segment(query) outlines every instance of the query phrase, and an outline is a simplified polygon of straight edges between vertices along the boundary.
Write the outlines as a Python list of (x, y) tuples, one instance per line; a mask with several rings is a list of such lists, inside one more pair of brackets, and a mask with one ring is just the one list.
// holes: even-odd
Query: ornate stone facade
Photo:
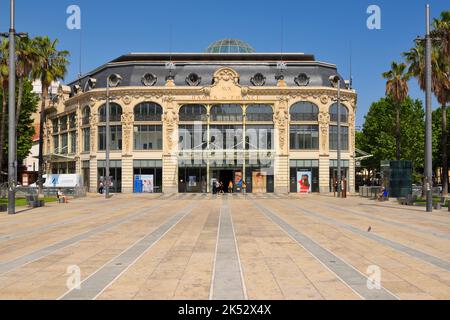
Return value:
[[(122, 139), (122, 152), (111, 152), (111, 160), (122, 161), (122, 192), (133, 192), (133, 161), (144, 160), (162, 161), (162, 192), (177, 192), (180, 180), (178, 176), (178, 150), (180, 118), (179, 111), (183, 105), (193, 104), (206, 106), (208, 113), (207, 124), (211, 121), (209, 114), (212, 106), (217, 104), (232, 105), (242, 105), (245, 114), (246, 105), (270, 105), (273, 109), (273, 124), (276, 134), (274, 151), (275, 167), (274, 192), (285, 193), (291, 190), (290, 163), (294, 160), (313, 160), (318, 162), (320, 192), (330, 191), (330, 163), (337, 158), (336, 151), (331, 151), (329, 139), (331, 120), (329, 110), (331, 105), (336, 101), (337, 89), (332, 87), (296, 86), (289, 85), (283, 86), (256, 86), (240, 85), (240, 74), (233, 67), (222, 67), (215, 70), (212, 84), (201, 86), (178, 86), (172, 81), (170, 85), (150, 86), (131, 86), (110, 88), (110, 101), (119, 104), (123, 111), (120, 119)], [(77, 162), (77, 171), (81, 174), (82, 167), (80, 163), (86, 161), (92, 163), (89, 167), (90, 191), (95, 192), (99, 180), (98, 171), (99, 162), (105, 159), (105, 152), (98, 149), (99, 108), (106, 102), (106, 92), (104, 88), (97, 88), (72, 96), (64, 96), (57, 105), (57, 111), (48, 115), (49, 119), (57, 118), (78, 107), (77, 117), (81, 117), (83, 108), (88, 107), (90, 112), (89, 131), (90, 150), (83, 150), (82, 121), (77, 121), (78, 147), (73, 159)], [(163, 133), (161, 150), (135, 150), (134, 136), (136, 123), (141, 123), (134, 117), (134, 107), (146, 101), (161, 106), (162, 110), (161, 124)], [(318, 148), (311, 150), (294, 150), (290, 148), (290, 125), (297, 123), (290, 118), (290, 107), (299, 102), (310, 102), (318, 107), (318, 119), (314, 121), (304, 121), (305, 125), (318, 125)], [(348, 174), (350, 178), (350, 191), (354, 191), (354, 166), (356, 93), (352, 90), (341, 89), (342, 103), (348, 110), (348, 123), (343, 125), (348, 128), (349, 136), (348, 149), (342, 153), (342, 159), (348, 162)], [(47, 153), (53, 148), (51, 140), (48, 136), (45, 140)], [(52, 134), (51, 121), (48, 121), (48, 135)], [(208, 170), (208, 182), (211, 177)]]

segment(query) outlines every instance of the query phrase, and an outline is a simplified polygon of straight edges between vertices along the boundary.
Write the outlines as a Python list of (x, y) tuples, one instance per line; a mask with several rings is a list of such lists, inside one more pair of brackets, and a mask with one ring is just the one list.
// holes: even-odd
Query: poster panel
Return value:
[(311, 193), (312, 191), (312, 172), (310, 171), (298, 171), (297, 174), (297, 189), (298, 193)]
[(152, 175), (141, 175), (142, 185), (142, 192), (145, 193), (153, 193), (154, 191), (154, 176)]

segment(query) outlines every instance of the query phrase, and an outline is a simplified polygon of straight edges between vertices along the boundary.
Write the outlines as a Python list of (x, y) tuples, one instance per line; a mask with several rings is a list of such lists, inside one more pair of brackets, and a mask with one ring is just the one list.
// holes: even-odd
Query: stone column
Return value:
[(97, 192), (98, 180), (98, 174), (97, 170), (98, 166), (96, 153), (97, 151), (97, 144), (98, 140), (97, 133), (98, 117), (97, 110), (91, 108), (90, 131), (90, 188), (90, 192), (95, 193)]
[(91, 156), (90, 161), (90, 190), (88, 190), (92, 193), (96, 193), (97, 192), (98, 180), (98, 164), (96, 156)]
[(355, 162), (355, 152), (356, 144), (355, 121), (354, 108), (352, 105), (352, 111), (350, 111), (349, 120), (349, 140), (350, 138), (349, 145), (350, 158), (349, 165), (349, 189), (350, 193), (354, 193), (356, 191), (355, 184), (356, 174), (355, 169), (356, 171)]
[(320, 152), (319, 161), (319, 188), (321, 193), (330, 193), (330, 174), (329, 144), (329, 132), (330, 116), (328, 111), (323, 110), (319, 114), (319, 134), (320, 132), (319, 141), (319, 148)]
[(163, 193), (178, 193), (178, 159), (177, 155), (178, 145), (178, 127), (179, 119), (178, 110), (175, 105), (173, 97), (169, 96), (165, 99), (166, 105), (164, 106), (163, 127)]
[(122, 193), (133, 193), (133, 158), (132, 154), (133, 146), (133, 132), (134, 114), (131, 112), (127, 112), (122, 115), (121, 119), (122, 123), (122, 138), (123, 142), (122, 149)]
[(288, 143), (289, 121), (288, 104), (288, 100), (281, 96), (278, 103), (275, 107), (274, 119), (275, 129), (275, 145), (276, 153), (274, 166), (275, 184), (275, 193), (280, 194), (285, 194), (289, 193), (289, 166)]

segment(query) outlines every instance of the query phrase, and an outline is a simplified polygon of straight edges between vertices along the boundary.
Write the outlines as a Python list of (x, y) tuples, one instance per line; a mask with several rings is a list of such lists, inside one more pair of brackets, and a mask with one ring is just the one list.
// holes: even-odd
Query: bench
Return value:
[(434, 209), (437, 210), (441, 210), (445, 205), (447, 201), (446, 197), (441, 197), (439, 202), (435, 204), (434, 205)]
[(399, 198), (398, 201), (401, 205), (405, 205), (410, 206), (414, 205), (414, 204), (417, 200), (417, 196), (415, 195), (407, 195), (407, 196), (403, 198)]

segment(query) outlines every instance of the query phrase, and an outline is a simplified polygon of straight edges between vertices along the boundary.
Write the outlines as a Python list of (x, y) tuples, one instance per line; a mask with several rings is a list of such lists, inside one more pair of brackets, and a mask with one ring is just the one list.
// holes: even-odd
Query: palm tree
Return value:
[(52, 83), (52, 82), (63, 79), (67, 71), (67, 67), (69, 63), (67, 59), (69, 52), (64, 50), (60, 52), (56, 47), (59, 41), (56, 39), (52, 41), (47, 37), (37, 37), (34, 39), (37, 56), (38, 66), (34, 72), (33, 77), (40, 80), (42, 88), (39, 136), (39, 171), (38, 176), (39, 192), (40, 196), (42, 194), (43, 184), (42, 178), (44, 170), (43, 148), (45, 116), (46, 103), (49, 95), (48, 91)]
[[(442, 122), (441, 126), (442, 134), (441, 140), (442, 166), (442, 183), (443, 195), (448, 195), (448, 157), (447, 142), (448, 138), (446, 105), (450, 100), (449, 90), (450, 90), (449, 68), (450, 62), (450, 11), (441, 13), (441, 20), (435, 19), (433, 23), (433, 30), (431, 35), (434, 40), (432, 44), (432, 90), (438, 101), (442, 106), (441, 110), (442, 114)], [(416, 78), (421, 89), (425, 92), (425, 75), (425, 48), (423, 42), (417, 42), (415, 47), (403, 54), (409, 66), (409, 73)]]
[(400, 118), (401, 106), (407, 97), (409, 92), (408, 81), (410, 77), (409, 73), (407, 71), (407, 65), (403, 63), (392, 62), (391, 66), (391, 70), (383, 73), (383, 77), (387, 79), (386, 88), (386, 95), (390, 97), (395, 102), (396, 106), (396, 156), (397, 160), (401, 160), (401, 129)]
[(0, 84), (2, 91), (2, 109), (0, 117), (0, 180), (3, 181), (3, 170), (4, 150), (4, 146), (6, 131), (7, 107), (7, 97), (9, 82), (9, 71), (8, 64), (9, 50), (8, 52), (9, 45), (9, 41), (5, 39), (2, 42), (0, 46)]
[(433, 73), (433, 91), (438, 101), (441, 105), (442, 117), (441, 129), (442, 133), (441, 140), (442, 168), (442, 192), (443, 196), (448, 196), (448, 135), (447, 122), (446, 105), (450, 100), (450, 11), (441, 12), (441, 19), (435, 19), (433, 23), (433, 28), (432, 37), (438, 39), (434, 44), (439, 52), (438, 58), (436, 62), (436, 69)]
[(17, 41), (16, 51), (17, 57), (16, 67), (16, 71), (18, 82), (17, 111), (16, 109), (16, 126), (18, 123), (22, 106), (24, 83), (25, 79), (29, 78), (31, 74), (37, 67), (38, 63), (38, 59), (37, 50), (36, 51), (34, 40), (27, 37), (23, 38), (19, 37)]

